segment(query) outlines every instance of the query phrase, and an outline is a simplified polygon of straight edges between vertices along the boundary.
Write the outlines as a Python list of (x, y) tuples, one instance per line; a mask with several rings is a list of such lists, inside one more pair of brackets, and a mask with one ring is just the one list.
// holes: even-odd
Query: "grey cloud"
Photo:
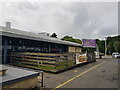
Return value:
[(7, 21), (11, 21), (13, 27), (29, 31), (37, 33), (42, 32), (47, 32), (51, 33), (55, 32), (57, 33), (59, 37), (63, 37), (64, 35), (77, 36), (74, 34), (78, 34), (80, 35), (76, 37), (79, 38), (99, 38), (104, 39), (105, 36), (110, 35), (117, 35), (117, 29), (116, 27), (118, 26), (117, 19), (118, 21), (117, 15), (118, 17), (117, 10), (117, 3), (111, 2), (106, 3), (104, 2), (84, 2), (86, 3), (80, 2), (19, 2), (17, 3), (6, 3), (2, 4), (2, 18), (0, 18), (1, 21), (2, 19), (2, 25)]

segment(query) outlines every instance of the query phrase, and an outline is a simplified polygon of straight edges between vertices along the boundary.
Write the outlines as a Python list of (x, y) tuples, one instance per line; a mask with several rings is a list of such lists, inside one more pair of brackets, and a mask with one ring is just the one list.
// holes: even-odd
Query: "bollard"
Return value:
[[(39, 71), (39, 74), (41, 74), (41, 82), (40, 82), (41, 83), (41, 88), (44, 88), (44, 79), (43, 79), (43, 71)], [(40, 76), (40, 75), (39, 75)]]
[(41, 81), (41, 87), (44, 87), (44, 85), (43, 81), (44, 83), (43, 78), (43, 70), (41, 73), (41, 78), (42, 76)]

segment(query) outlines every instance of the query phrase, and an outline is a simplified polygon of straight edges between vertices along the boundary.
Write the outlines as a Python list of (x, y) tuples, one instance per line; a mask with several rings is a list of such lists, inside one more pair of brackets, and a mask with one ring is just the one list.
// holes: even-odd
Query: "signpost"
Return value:
[(92, 39), (82, 39), (83, 48), (84, 47), (91, 47), (95, 48), (96, 46), (96, 40)]

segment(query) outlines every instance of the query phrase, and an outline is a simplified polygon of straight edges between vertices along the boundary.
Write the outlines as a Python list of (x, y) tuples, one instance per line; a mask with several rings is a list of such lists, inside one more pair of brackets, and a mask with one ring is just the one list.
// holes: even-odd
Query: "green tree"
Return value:
[(100, 53), (104, 53), (105, 47), (105, 41), (103, 40), (96, 39), (96, 43), (99, 49)]
[(120, 42), (119, 41), (115, 41), (117, 42), (114, 42), (115, 51), (120, 53)]
[(71, 36), (63, 36), (65, 37), (61, 38), (61, 40), (64, 40), (70, 38), (74, 38)]
[(50, 36), (56, 38), (57, 38), (57, 35), (58, 34), (54, 33)]
[(99, 46), (99, 51), (102, 53), (106, 52), (105, 51), (105, 41), (103, 40), (101, 40)]
[(113, 46), (113, 42), (110, 42), (107, 46), (107, 51), (111, 53), (108, 54), (111, 54), (115, 51), (115, 47)]
[(106, 51), (111, 52), (111, 54), (116, 51), (117, 53), (119, 49), (119, 45), (118, 47), (120, 39), (120, 38), (119, 34), (118, 36), (110, 37), (111, 36), (107, 37), (107, 46), (108, 50)]
[(70, 36), (63, 36), (65, 37), (61, 38), (61, 40), (68, 41), (80, 44), (82, 44), (82, 41), (80, 39), (76, 39)]
[(81, 51), (86, 52), (87, 51), (88, 53), (92, 53), (97, 50), (96, 49), (96, 48), (87, 47), (83, 47), (83, 50)]

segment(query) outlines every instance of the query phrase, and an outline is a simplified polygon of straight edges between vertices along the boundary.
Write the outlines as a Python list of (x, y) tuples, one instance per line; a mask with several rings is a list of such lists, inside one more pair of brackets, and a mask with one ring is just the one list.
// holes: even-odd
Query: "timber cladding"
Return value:
[(75, 52), (75, 47), (69, 46), (69, 52)]
[(81, 48), (77, 47), (75, 49), (77, 53), (81, 53)]
[(68, 52), (74, 52), (81, 53), (81, 49), (82, 48), (78, 47), (69, 46)]

